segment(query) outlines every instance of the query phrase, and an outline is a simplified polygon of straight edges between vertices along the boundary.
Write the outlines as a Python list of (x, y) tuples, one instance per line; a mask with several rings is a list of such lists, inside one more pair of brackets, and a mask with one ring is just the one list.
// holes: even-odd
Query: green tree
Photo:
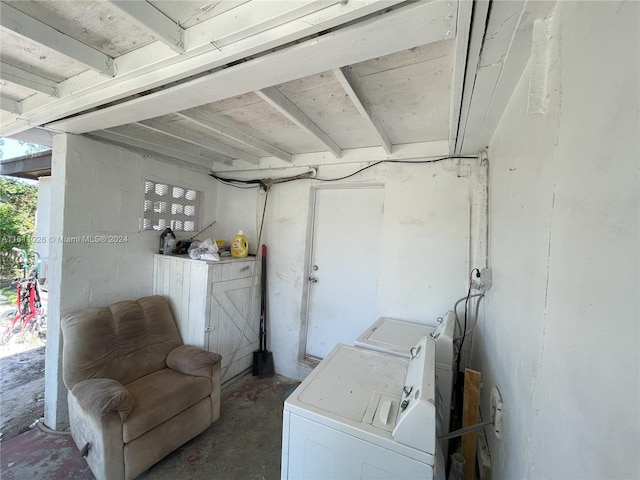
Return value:
[(23, 183), (17, 180), (4, 177), (0, 177), (0, 273), (3, 277), (15, 275), (19, 270), (19, 263), (11, 248), (15, 247), (26, 250), (33, 248), (33, 241), (35, 233), (35, 216), (37, 205), (37, 186)]

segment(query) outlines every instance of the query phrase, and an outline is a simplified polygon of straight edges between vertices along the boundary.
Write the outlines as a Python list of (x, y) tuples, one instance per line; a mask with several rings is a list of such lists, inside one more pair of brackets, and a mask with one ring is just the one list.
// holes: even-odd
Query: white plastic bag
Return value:
[(218, 246), (212, 239), (208, 238), (202, 242), (192, 242), (188, 250), (188, 254), (190, 258), (197, 260), (212, 261), (219, 261), (220, 257), (218, 253)]

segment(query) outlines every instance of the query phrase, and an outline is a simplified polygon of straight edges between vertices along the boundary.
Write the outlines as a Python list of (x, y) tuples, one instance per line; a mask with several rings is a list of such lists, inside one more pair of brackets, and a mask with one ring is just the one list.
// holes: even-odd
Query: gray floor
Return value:
[(280, 478), (282, 421), (282, 412), (285, 393), (299, 382), (277, 375), (271, 378), (259, 379), (250, 375), (245, 375), (224, 389), (221, 407), (221, 418), (205, 432), (157, 464), (139, 478), (144, 480), (209, 479), (248, 479), (271, 480)]
[[(138, 480), (225, 479), (247, 479), (274, 480), (280, 478), (282, 411), (285, 397), (299, 382), (278, 375), (262, 380), (249, 374), (241, 377), (223, 388), (220, 419), (207, 430), (164, 459), (140, 476)], [(94, 478), (69, 436), (51, 435), (35, 429), (2, 442), (0, 477), (4, 480), (15, 480), (28, 478), (89, 480)]]

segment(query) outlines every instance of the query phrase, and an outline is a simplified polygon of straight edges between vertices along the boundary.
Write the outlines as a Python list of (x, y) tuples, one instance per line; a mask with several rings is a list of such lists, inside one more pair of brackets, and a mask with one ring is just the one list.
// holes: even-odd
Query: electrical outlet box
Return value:
[(491, 288), (492, 284), (492, 273), (491, 268), (487, 267), (480, 270), (480, 277), (472, 277), (472, 289), (485, 293)]

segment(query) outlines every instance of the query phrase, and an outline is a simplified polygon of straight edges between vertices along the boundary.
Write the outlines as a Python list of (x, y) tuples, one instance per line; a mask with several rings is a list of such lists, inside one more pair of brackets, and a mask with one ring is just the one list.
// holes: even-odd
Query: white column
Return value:
[(52, 158), (52, 173), (50, 185), (50, 216), (48, 250), (48, 280), (49, 290), (47, 328), (47, 338), (45, 362), (45, 398), (44, 423), (52, 429), (61, 429), (68, 425), (68, 414), (66, 396), (67, 391), (62, 380), (62, 334), (60, 328), (60, 310), (62, 294), (62, 264), (64, 243), (52, 241), (64, 235), (64, 217), (66, 178), (67, 174), (66, 167), (67, 146), (68, 136), (64, 134), (54, 135)]

